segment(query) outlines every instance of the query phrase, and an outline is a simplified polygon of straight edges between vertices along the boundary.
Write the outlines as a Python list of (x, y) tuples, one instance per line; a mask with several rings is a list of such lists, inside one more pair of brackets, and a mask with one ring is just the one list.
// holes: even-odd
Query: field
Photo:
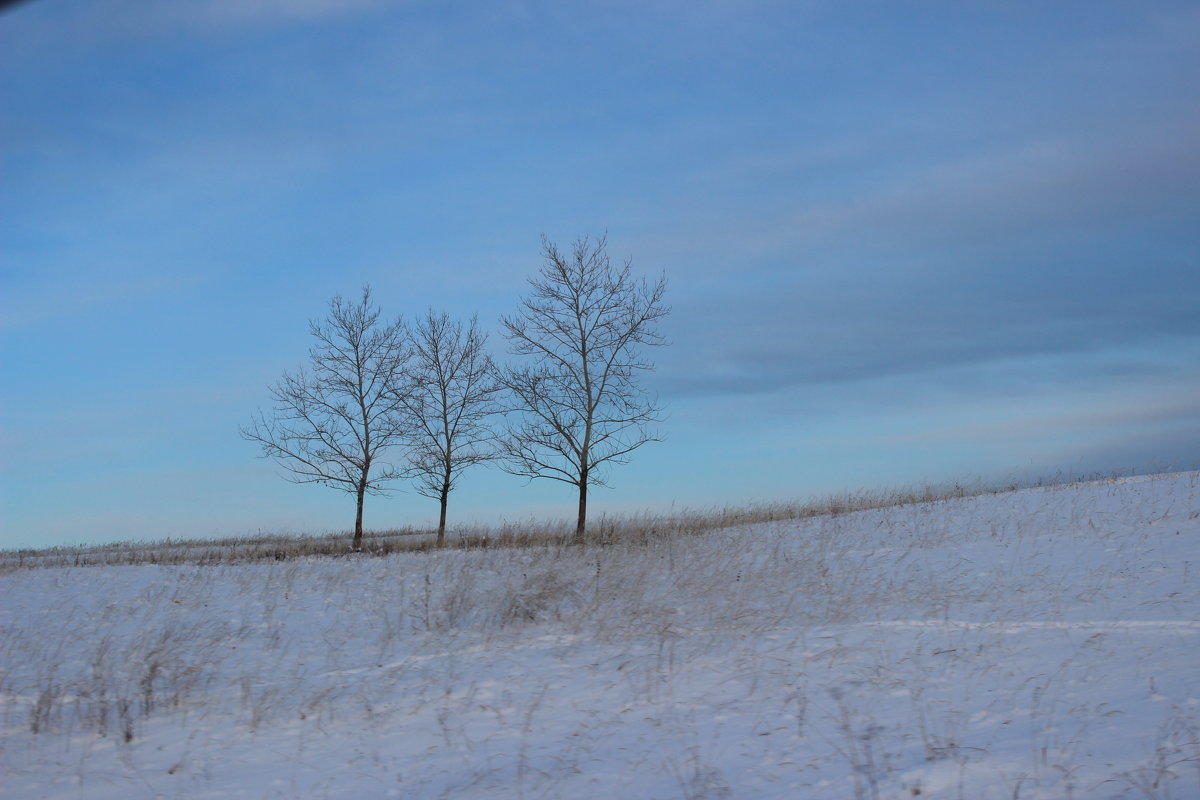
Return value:
[(730, 526), (657, 522), (613, 526), (601, 540), (577, 547), (544, 535), (515, 546), (481, 546), (377, 555), (207, 559), (209, 563), (72, 566), (69, 557), (0, 559), (0, 795), (6, 798), (871, 798), (1196, 798), (1200, 787), (1200, 473), (1191, 472), (904, 503)]

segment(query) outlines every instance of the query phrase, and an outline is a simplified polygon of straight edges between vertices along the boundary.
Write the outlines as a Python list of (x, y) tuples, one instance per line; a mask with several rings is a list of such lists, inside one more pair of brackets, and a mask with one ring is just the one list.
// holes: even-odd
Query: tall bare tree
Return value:
[(359, 303), (351, 303), (338, 296), (331, 301), (327, 317), (310, 322), (310, 331), (317, 342), (310, 350), (310, 370), (287, 373), (269, 389), (275, 407), (269, 417), (260, 412), (249, 427), (240, 429), (242, 437), (261, 445), (263, 457), (271, 457), (292, 474), (286, 478), (296, 483), (319, 483), (352, 493), (357, 501), (353, 548), (361, 550), (364, 496), (385, 493), (385, 483), (402, 477), (399, 468), (383, 459), (388, 450), (403, 443), (406, 426), (400, 398), (408, 352), (406, 329), (400, 319), (382, 324), (379, 309), (372, 305), (369, 287), (364, 287)]
[(405, 474), (415, 479), (417, 493), (440, 502), (437, 546), (444, 545), (448, 499), (463, 469), (494, 458), (494, 434), (488, 423), (489, 416), (495, 413), (495, 396), (498, 389), (493, 362), (485, 351), (487, 335), (480, 332), (475, 317), (465, 327), (445, 314), (430, 310), (416, 325), (412, 335), (412, 360), (407, 371), (408, 381), (398, 397), (410, 420), (410, 467)]
[(585, 535), (588, 486), (605, 484), (606, 466), (627, 462), (632, 451), (659, 438), (648, 426), (658, 420), (659, 406), (638, 386), (637, 375), (654, 367), (640, 355), (641, 347), (665, 344), (654, 324), (670, 312), (663, 302), (665, 277), (653, 282), (632, 277), (630, 261), (614, 268), (607, 254), (607, 237), (578, 239), (566, 255), (544, 237), (542, 243), (543, 267), (529, 282), (532, 289), (516, 315), (502, 319), (512, 354), (532, 358), (532, 365), (505, 369), (502, 379), (513, 400), (516, 419), (501, 442), (506, 471), (523, 477), (554, 479), (578, 487), (577, 539)]

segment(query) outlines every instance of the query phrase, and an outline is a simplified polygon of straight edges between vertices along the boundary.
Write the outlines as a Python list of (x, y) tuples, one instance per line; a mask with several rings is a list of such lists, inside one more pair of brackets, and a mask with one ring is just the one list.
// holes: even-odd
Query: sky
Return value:
[[(607, 232), (610, 254), (646, 276), (666, 275), (671, 310), (644, 386), (665, 404), (664, 441), (647, 445), (590, 495), (592, 515), (802, 499), (842, 490), (1200, 467), (1200, 8), (1189, 2), (942, 3), (740, 2), (375, 2), (371, 0), (197, 0), (187, 3), (33, 0), (0, 12), (0, 548), (128, 540), (339, 531), (353, 526), (354, 498), (324, 487), (293, 485), (237, 431), (270, 402), (266, 387), (307, 359), (309, 321), (368, 284), (385, 315), (415, 317), (430, 308), (481, 321), (498, 361), (508, 358), (498, 319), (514, 310), (540, 264), (540, 236), (561, 244)], [(572, 487), (478, 468), (451, 498), (450, 525), (567, 517), (573, 508)], [(372, 529), (430, 525), (438, 505), (399, 483), (392, 497), (368, 499), (364, 524)]]

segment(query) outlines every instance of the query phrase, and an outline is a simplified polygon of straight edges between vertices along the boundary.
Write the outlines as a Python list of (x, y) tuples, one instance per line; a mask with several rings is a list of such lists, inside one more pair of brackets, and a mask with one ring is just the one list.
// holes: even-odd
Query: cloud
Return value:
[(935, 242), (978, 241), (1011, 231), (1025, 236), (1054, 227), (1081, 225), (1092, 229), (1197, 197), (1197, 181), (1200, 177), (1200, 150), (1193, 144), (1200, 139), (1200, 117), (1186, 120), (1165, 131), (1135, 131), (1115, 141), (1065, 140), (1041, 141), (1009, 149), (935, 163), (919, 173), (898, 178), (875, 194), (831, 206), (802, 209), (793, 217), (791, 231), (798, 242), (853, 231), (892, 245), (897, 240)]
[[(1200, 434), (1200, 379), (1189, 382), (1157, 381), (1149, 385), (1099, 396), (1076, 393), (1067, 398), (1060, 397), (1054, 406), (1039, 406), (1038, 412), (1015, 417), (1011, 414), (1013, 407), (1008, 400), (998, 399), (997, 404), (1003, 407), (1004, 413), (989, 417), (981, 414), (965, 421), (942, 425), (938, 427), (886, 437), (885, 442), (907, 444), (933, 444), (947, 442), (999, 442), (1015, 440), (1046, 440), (1077, 437), (1099, 431), (1113, 432), (1122, 439), (1137, 431), (1142, 435), (1149, 431), (1162, 431), (1172, 429), (1191, 429)], [(1200, 450), (1192, 455), (1200, 460)]]
[(1076, 465), (1082, 473), (1102, 473), (1131, 471), (1141, 473), (1200, 470), (1200, 416), (1195, 416), (1187, 423), (1171, 429), (1120, 437), (1111, 437), (1106, 441), (1088, 447), (1076, 457)]
[[(1007, 147), (936, 161), (830, 204), (808, 203), (766, 227), (758, 220), (713, 227), (687, 243), (702, 262), (709, 237), (725, 239), (707, 253), (707, 274), (686, 272), (673, 280), (677, 315), (669, 334), (678, 346), (663, 362), (663, 393), (747, 393), (916, 373), (1041, 356), (1065, 355), (1078, 360), (1084, 354), (1148, 346), (1176, 338), (1197, 341), (1200, 336), (1200, 279), (1194, 233), (1200, 201), (1200, 122), (1188, 118), (1096, 136)], [(710, 265), (724, 261), (724, 276)]]
[[(1082, 300), (1034, 287), (1033, 296), (1021, 297), (1019, 285), (1010, 290), (981, 279), (952, 289), (929, 280), (854, 288), (793, 285), (764, 296), (733, 296), (710, 300), (707, 309), (690, 302), (667, 329), (674, 346), (660, 357), (661, 374), (657, 382), (664, 394), (740, 394), (776, 391), (793, 387), (839, 384), (891, 376), (920, 375), (939, 382), (963, 380), (963, 369), (991, 366), (993, 377), (1003, 377), (1005, 362), (1022, 362), (1007, 377), (1063, 382), (1082, 375), (1135, 373), (1155, 366), (1155, 350), (1200, 350), (1200, 322), (1192, 299), (1200, 289), (1185, 283), (1171, 297), (1169, 276), (1150, 289), (1129, 288), (1128, 306), (1122, 307), (1120, 279), (1096, 279), (1105, 285)], [(1036, 368), (1038, 359), (1051, 359), (1055, 367)]]

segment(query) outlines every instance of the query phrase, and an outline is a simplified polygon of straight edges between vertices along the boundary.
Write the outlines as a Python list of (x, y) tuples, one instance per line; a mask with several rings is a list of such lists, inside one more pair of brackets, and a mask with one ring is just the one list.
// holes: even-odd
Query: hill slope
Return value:
[(769, 798), (1180, 798), (1200, 796), (1200, 472), (939, 501), (600, 547), (545, 547), (242, 564), (15, 570), (1, 576), (0, 785), (6, 798), (40, 797)]

